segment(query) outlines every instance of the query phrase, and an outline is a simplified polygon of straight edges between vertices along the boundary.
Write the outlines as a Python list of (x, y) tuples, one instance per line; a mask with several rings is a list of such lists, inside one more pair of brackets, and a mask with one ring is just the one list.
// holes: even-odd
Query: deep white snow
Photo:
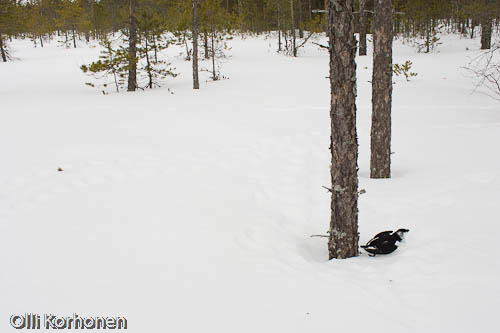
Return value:
[(418, 75), (409, 82), (400, 77), (394, 78), (393, 107), (393, 178), (388, 180), (369, 180), (369, 145), (371, 101), (371, 56), (358, 57), (358, 119), (360, 188), (366, 189), (359, 202), (360, 239), (363, 244), (379, 231), (405, 227), (411, 230), (405, 242), (391, 255), (372, 258), (364, 253), (353, 259), (328, 261), (326, 238), (309, 238), (313, 234), (325, 234), (329, 224), (329, 195), (321, 186), (329, 186), (329, 91), (327, 51), (310, 44), (295, 58), (276, 54), (276, 38), (235, 38), (221, 71), (230, 79), (209, 83), (204, 72), (200, 91), (191, 90), (191, 64), (182, 60), (182, 48), (165, 50), (181, 76), (169, 80), (163, 88), (150, 91), (102, 95), (99, 90), (83, 85), (89, 80), (78, 67), (97, 59), (100, 48), (82, 43), (78, 49), (63, 49), (54, 41), (42, 49), (27, 41), (14, 41), (11, 45), (17, 60), (0, 66), (0, 332), (14, 332), (8, 321), (12, 314), (25, 312), (70, 315), (126, 316), (129, 332), (430, 332), (496, 332), (498, 328), (500, 261), (498, 255), (500, 187), (500, 102), (473, 91), (473, 83), (460, 68), (479, 51), (479, 41), (442, 35), (443, 44), (432, 54), (418, 54), (413, 47), (394, 42), (394, 63), (411, 60)]

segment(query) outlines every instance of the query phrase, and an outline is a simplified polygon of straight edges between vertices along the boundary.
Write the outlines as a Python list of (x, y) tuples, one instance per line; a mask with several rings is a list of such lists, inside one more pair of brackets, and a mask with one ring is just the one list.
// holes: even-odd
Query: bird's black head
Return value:
[(398, 241), (399, 241), (403, 240), (404, 236), (405, 233), (409, 232), (409, 229), (398, 229), (394, 234), (399, 238)]

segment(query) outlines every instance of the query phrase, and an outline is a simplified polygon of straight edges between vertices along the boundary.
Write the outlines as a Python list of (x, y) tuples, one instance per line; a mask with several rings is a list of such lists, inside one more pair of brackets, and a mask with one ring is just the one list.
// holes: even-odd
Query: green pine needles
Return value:
[(408, 60), (401, 64), (395, 63), (393, 66), (393, 74), (397, 76), (402, 75), (405, 77), (406, 81), (410, 81), (410, 78), (413, 77), (417, 76), (418, 74), (414, 72), (411, 72), (412, 62)]
[(154, 34), (147, 32), (139, 35), (140, 41), (137, 46), (137, 56), (131, 63), (128, 51), (124, 42), (114, 43), (106, 36), (99, 42), (103, 49), (98, 60), (87, 65), (82, 65), (80, 68), (83, 72), (94, 78), (94, 82), (87, 82), (86, 85), (93, 87), (97, 87), (102, 89), (103, 94), (107, 94), (107, 88), (112, 85), (117, 92), (126, 88), (128, 72), (130, 64), (134, 62), (137, 64), (138, 87), (143, 90), (147, 88), (161, 87), (168, 77), (176, 77), (178, 74), (174, 72), (175, 68), (172, 68), (170, 63), (166, 61), (162, 52), (171, 43), (170, 39), (159, 34)]
[(128, 53), (123, 47), (118, 49), (113, 47), (112, 43), (106, 35), (100, 42), (100, 44), (103, 48), (99, 57), (99, 60), (87, 65), (83, 65), (79, 68), (84, 72), (98, 81), (103, 81), (103, 83), (98, 84), (87, 82), (86, 85), (93, 87), (103, 87), (102, 94), (107, 94), (106, 89), (110, 84), (114, 85), (117, 92), (124, 88), (126, 81), (128, 66)]

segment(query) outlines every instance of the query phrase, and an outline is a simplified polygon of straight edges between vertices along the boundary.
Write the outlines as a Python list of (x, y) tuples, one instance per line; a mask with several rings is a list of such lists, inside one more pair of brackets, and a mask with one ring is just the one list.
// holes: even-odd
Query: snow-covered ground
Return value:
[(372, 258), (364, 254), (350, 260), (328, 261), (326, 238), (310, 238), (311, 234), (325, 234), (329, 223), (329, 194), (320, 186), (329, 184), (329, 89), (327, 52), (313, 45), (301, 50), (298, 59), (277, 54), (275, 38), (237, 38), (229, 42), (232, 47), (221, 71), (230, 79), (207, 83), (205, 72), (200, 91), (192, 91), (190, 64), (177, 55), (182, 49), (166, 50), (181, 76), (169, 80), (164, 88), (143, 92), (102, 95), (99, 90), (83, 85), (88, 79), (78, 67), (96, 59), (100, 49), (82, 44), (79, 49), (62, 49), (54, 42), (41, 49), (24, 40), (11, 43), (17, 61), (0, 65), (0, 332), (14, 331), (9, 322), (10, 314), (27, 312), (71, 315), (126, 316), (130, 332), (497, 332), (500, 303), (500, 262), (498, 255), (500, 181), (500, 103), (481, 94), (472, 94), (473, 84), (460, 69), (479, 49), (479, 41), (444, 35), (437, 53), (418, 55), (412, 47), (395, 42), (394, 63), (411, 60), (418, 75), (409, 82), (396, 77), (393, 98), (393, 179), (369, 180), (369, 143), (371, 100), (371, 56), (358, 58), (358, 115), (360, 186), (368, 192), (360, 197), (360, 239), (363, 244), (377, 232), (404, 227), (411, 229), (406, 240), (394, 254)]

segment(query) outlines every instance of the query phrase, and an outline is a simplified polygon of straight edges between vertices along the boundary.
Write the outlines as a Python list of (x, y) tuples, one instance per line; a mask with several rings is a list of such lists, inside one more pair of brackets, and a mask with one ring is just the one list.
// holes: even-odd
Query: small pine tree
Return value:
[(414, 72), (411, 72), (412, 62), (408, 60), (406, 61), (400, 65), (401, 64), (395, 63), (393, 66), (393, 73), (397, 76), (402, 75), (405, 77), (406, 81), (410, 81), (410, 78), (413, 77), (417, 76), (418, 74)]
[[(97, 86), (105, 88), (109, 85), (109, 78), (111, 77), (112, 81), (111, 82), (115, 87), (117, 92), (125, 87), (126, 80), (128, 69), (128, 54), (126, 49), (122, 47), (118, 48), (113, 47), (112, 42), (105, 36), (103, 40), (100, 43), (103, 48), (99, 57), (99, 60), (88, 65), (82, 65), (80, 68), (83, 72), (93, 77), (98, 80), (103, 80), (104, 83), (97, 85), (93, 83), (85, 83), (88, 85), (93, 87)], [(101, 91), (106, 95), (106, 91), (105, 89)]]
[(156, 35), (144, 32), (137, 50), (140, 61), (138, 63), (139, 81), (139, 87), (144, 88), (146, 87), (151, 89), (154, 87), (160, 87), (162, 82), (168, 77), (176, 77), (175, 68), (171, 68), (171, 64), (164, 60), (160, 52), (166, 49), (170, 42), (169, 40), (164, 38), (160, 35)]

